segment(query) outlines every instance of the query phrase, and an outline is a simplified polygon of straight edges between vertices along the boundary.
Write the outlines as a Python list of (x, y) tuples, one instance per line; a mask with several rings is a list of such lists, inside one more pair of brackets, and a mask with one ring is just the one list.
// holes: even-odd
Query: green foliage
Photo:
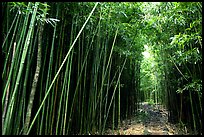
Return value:
[(154, 105), (155, 104), (153, 99), (148, 99), (144, 102), (148, 102), (149, 105)]
[[(113, 128), (119, 125), (121, 120), (136, 113), (138, 101), (147, 101), (151, 104), (163, 102), (170, 111), (170, 118), (174, 116), (186, 125), (196, 131), (202, 129), (201, 115), (202, 109), (202, 80), (201, 76), (202, 72), (202, 11), (202, 2), (149, 2), (99, 2), (93, 13), (92, 10), (96, 3), (94, 2), (54, 2), (50, 3), (20, 2), (3, 3), (3, 45), (2, 43), (4, 69), (2, 74), (3, 82), (2, 113), (3, 125), (3, 134), (21, 134), (24, 129), (29, 97), (36, 66), (37, 45), (41, 42), (36, 41), (41, 34), (42, 36), (42, 54), (41, 69), (37, 86), (36, 94), (33, 101), (35, 105), (32, 109), (31, 121), (33, 120), (29, 127), (30, 134), (94, 134), (98, 132), (103, 135), (104, 130), (111, 124)], [(45, 23), (43, 33), (39, 32), (38, 27)]]
[[(202, 39), (202, 28), (201, 21), (202, 16), (200, 11), (201, 3), (197, 2), (192, 2), (188, 3), (182, 2), (169, 2), (165, 3), (161, 3), (157, 4), (145, 3), (144, 9), (145, 17), (147, 23), (145, 32), (149, 39), (149, 45), (152, 45), (152, 49), (154, 54), (155, 62), (160, 65), (160, 73), (157, 78), (165, 82), (160, 87), (162, 92), (164, 92), (168, 98), (167, 102), (166, 102), (168, 109), (174, 113), (171, 115), (183, 115), (183, 113), (191, 113), (189, 117), (193, 118), (191, 123), (195, 131), (202, 125), (195, 125), (195, 117), (200, 117), (201, 108), (195, 113), (195, 106), (193, 105), (196, 101), (201, 106), (201, 95), (202, 87), (200, 82), (201, 78), (202, 62), (202, 51), (201, 53), (202, 45), (201, 43)], [(187, 109), (183, 109), (182, 106), (179, 101), (184, 104), (183, 105), (189, 104), (188, 107), (193, 111), (188, 111)], [(175, 107), (170, 104), (172, 103), (176, 104), (176, 101), (174, 98), (179, 98), (177, 104), (180, 105), (181, 107)], [(185, 92), (186, 101), (182, 101)], [(191, 96), (191, 92), (193, 93), (193, 97)]]
[(191, 83), (189, 83), (185, 85), (183, 85), (183, 88), (177, 88), (179, 89), (175, 92), (179, 93), (183, 93), (183, 91), (188, 91), (193, 92), (191, 91), (198, 92), (199, 96), (202, 97), (202, 92), (200, 92), (202, 89), (202, 83), (201, 85), (202, 81), (203, 80), (195, 80)]

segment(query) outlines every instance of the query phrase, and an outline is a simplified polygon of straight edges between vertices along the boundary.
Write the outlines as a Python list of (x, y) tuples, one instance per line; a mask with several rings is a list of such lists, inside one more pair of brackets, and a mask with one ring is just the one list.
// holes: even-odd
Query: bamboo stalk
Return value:
[[(42, 52), (41, 54), (42, 38), (43, 32), (44, 22), (43, 24), (39, 26), (39, 30), (38, 45), (37, 61), (37, 64), (34, 77), (32, 85), (32, 87), (30, 95), (29, 102), (27, 108), (27, 112), (25, 122), (23, 134), (25, 135), (27, 132), (31, 117), (31, 113), (33, 105), (33, 102), (36, 90), (38, 79), (40, 71), (41, 65), (41, 58), (42, 54), (41, 56)], [(44, 17), (46, 17), (46, 11), (44, 14)]]
[(117, 88), (119, 81), (121, 75), (124, 68), (125, 64), (127, 60), (127, 59), (126, 57), (120, 72), (119, 73), (119, 74), (116, 84), (114, 88), (113, 94), (111, 100), (111, 101), (108, 108), (105, 121), (103, 126), (103, 130), (104, 132), (106, 122), (108, 117), (109, 112), (112, 104), (113, 99), (115, 95), (115, 92)]
[(35, 3), (35, 6), (31, 20), (30, 27), (29, 25), (28, 35), (27, 35), (24, 47), (24, 51), (22, 56), (19, 70), (15, 86), (11, 99), (9, 103), (9, 107), (7, 113), (5, 121), (5, 125), (3, 130), (3, 134), (7, 134), (6, 133), (7, 126), (11, 124), (10, 121), (12, 116), (14, 104), (14, 100), (19, 84), (22, 73), (23, 68), (25, 59), (26, 57), (27, 52), (29, 44), (30, 44), (30, 40), (31, 34), (32, 33), (34, 24), (37, 11), (37, 10), (39, 3), (37, 3), (39, 2)]
[[(20, 105), (18, 111), (19, 109), (19, 115), (16, 116), (20, 118), (14, 123), (16, 123), (16, 125), (18, 125), (17, 129), (17, 133), (14, 134), (21, 134), (23, 130), (23, 127), (25, 123), (25, 117), (24, 119), (25, 115), (24, 117), (25, 112), (24, 109), (26, 102), (25, 104), (26, 100), (26, 88), (31, 86), (29, 85), (28, 85), (29, 75), (30, 74), (32, 61), (31, 61), (33, 58), (34, 51), (37, 39), (37, 35), (35, 35), (35, 39), (36, 40), (32, 41), (31, 45), (34, 45), (33, 47), (31, 46), (30, 46), (28, 50), (27, 61), (27, 65), (25, 74), (25, 78), (23, 84), (23, 88), (22, 95), (19, 95)], [(22, 116), (22, 124), (23, 122), (22, 127), (20, 126), (20, 121), (21, 123), (20, 119)], [(32, 40), (35, 33), (33, 30), (31, 37)], [(21, 129), (19, 128), (22, 128), (21, 130), (19, 133), (19, 130)], [(38, 34), (38, 29), (36, 33)]]
[(64, 59), (54, 78), (50, 86), (46, 92), (46, 94), (36, 114), (31, 124), (27, 133), (27, 135), (30, 131), (40, 111), (48, 95), (49, 94), (54, 83), (62, 68), (64, 64), (68, 57), (68, 56), (70, 53), (76, 42), (82, 31), (87, 23), (89, 19), (93, 13), (95, 9), (98, 4), (99, 3), (96, 3), (89, 16), (79, 32), (73, 43)]

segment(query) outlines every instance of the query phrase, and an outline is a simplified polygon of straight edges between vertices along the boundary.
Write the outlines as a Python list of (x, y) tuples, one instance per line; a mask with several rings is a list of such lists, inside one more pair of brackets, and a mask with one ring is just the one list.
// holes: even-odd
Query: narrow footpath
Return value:
[(121, 126), (116, 130), (112, 130), (110, 129), (106, 131), (106, 134), (109, 135), (187, 135), (187, 132), (185, 128), (182, 131), (178, 126), (178, 124), (172, 124), (168, 122), (168, 113), (166, 109), (163, 106), (159, 105), (151, 105), (146, 102), (144, 102), (140, 104), (140, 108), (138, 109), (138, 113), (133, 117), (126, 120), (122, 121)]

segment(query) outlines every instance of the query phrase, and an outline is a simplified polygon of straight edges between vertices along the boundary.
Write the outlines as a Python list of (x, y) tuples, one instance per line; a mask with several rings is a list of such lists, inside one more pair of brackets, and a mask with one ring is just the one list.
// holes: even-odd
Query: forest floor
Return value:
[(122, 121), (121, 125), (118, 129), (114, 130), (109, 129), (104, 133), (107, 135), (186, 135), (188, 134), (186, 128), (182, 129), (178, 127), (178, 124), (172, 124), (168, 122), (168, 113), (166, 109), (160, 105), (151, 105), (146, 102), (144, 102), (140, 104), (140, 108), (138, 109), (138, 113), (133, 117)]

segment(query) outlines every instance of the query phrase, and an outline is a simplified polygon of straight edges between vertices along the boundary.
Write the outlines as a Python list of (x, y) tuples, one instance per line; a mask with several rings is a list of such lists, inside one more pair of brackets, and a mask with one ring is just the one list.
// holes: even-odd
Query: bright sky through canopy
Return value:
[(144, 45), (145, 51), (141, 53), (143, 54), (145, 58), (149, 58), (150, 57), (150, 53), (148, 51), (148, 46), (146, 45)]

